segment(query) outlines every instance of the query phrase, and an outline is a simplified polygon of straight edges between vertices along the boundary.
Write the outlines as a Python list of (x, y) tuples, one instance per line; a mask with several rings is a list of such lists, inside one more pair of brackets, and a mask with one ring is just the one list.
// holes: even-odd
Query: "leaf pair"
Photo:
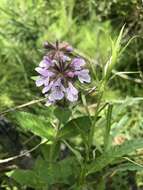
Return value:
[[(56, 134), (56, 132), (50, 121), (46, 120), (42, 117), (39, 116), (39, 117), (33, 114), (25, 112), (18, 112), (16, 115), (17, 120), (21, 128), (22, 127), (24, 130), (29, 131), (30, 131), (36, 135), (37, 135), (43, 138), (50, 139), (54, 138), (54, 137)], [(90, 118), (87, 116), (82, 116), (71, 120), (67, 122), (70, 116), (70, 111), (67, 110), (67, 112), (63, 112), (57, 109), (54, 112), (60, 122), (64, 123), (64, 125), (60, 130), (58, 136), (61, 139), (65, 139), (76, 136), (77, 135), (81, 133), (87, 134), (89, 131), (89, 130), (91, 123)]]

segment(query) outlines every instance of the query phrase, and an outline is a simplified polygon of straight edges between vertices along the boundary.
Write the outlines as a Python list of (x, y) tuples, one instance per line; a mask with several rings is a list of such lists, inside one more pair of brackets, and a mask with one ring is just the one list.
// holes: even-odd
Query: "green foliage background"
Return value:
[[(110, 82), (107, 88), (107, 92), (104, 96), (105, 101), (109, 101), (116, 102), (113, 111), (112, 138), (119, 136), (124, 136), (128, 139), (135, 139), (143, 136), (143, 114), (142, 101), (139, 100), (143, 95), (143, 41), (142, 37), (143, 33), (143, 5), (141, 1), (137, 0), (129, 1), (125, 0), (58, 0), (0, 0), (0, 93), (0, 111), (16, 106), (41, 97), (39, 90), (35, 86), (34, 81), (30, 78), (35, 75), (34, 67), (40, 62), (43, 55), (43, 51), (42, 46), (45, 41), (54, 41), (57, 39), (67, 41), (79, 50), (79, 51), (95, 60), (99, 65), (104, 66), (111, 54), (111, 38), (115, 41), (122, 26), (125, 24), (124, 39), (123, 37), (122, 45), (126, 44), (129, 39), (133, 38), (128, 46), (118, 61), (115, 72), (130, 72), (124, 77), (123, 73), (115, 76)], [(40, 132), (34, 130), (35, 125), (40, 122), (38, 126), (42, 126), (42, 122), (48, 117), (52, 119), (51, 110), (46, 110), (41, 103), (25, 109), (36, 114), (42, 115), (41, 121), (34, 119), (32, 132), (37, 135)], [(114, 177), (111, 189), (115, 190), (119, 189), (117, 180), (123, 189), (128, 189), (127, 181), (122, 182), (122, 175), (128, 176), (126, 173), (119, 171), (118, 175)], [(25, 115), (17, 116), (19, 122), (23, 121), (20, 126), (30, 128), (33, 116), (27, 116), (23, 113)], [(138, 171), (136, 179), (137, 184), (141, 187), (143, 184), (143, 179), (142, 170), (138, 168), (133, 169), (129, 166), (132, 170)], [(70, 169), (66, 171), (69, 176), (65, 177), (65, 172), (57, 177), (57, 182), (62, 181), (68, 184), (71, 173)], [(101, 129), (97, 129), (96, 140), (102, 145), (103, 139), (101, 136)], [(40, 136), (53, 138), (54, 134), (51, 128), (45, 135), (44, 131)], [(58, 167), (64, 167), (65, 162), (70, 163), (75, 162), (72, 156), (70, 159), (60, 163)], [(44, 168), (45, 162), (37, 159), (36, 162), (41, 164), (35, 166)], [(39, 189), (45, 182), (45, 177), (39, 178)], [(22, 131), (19, 131), (20, 137), (25, 140), (31, 136), (29, 133), (25, 138)], [(97, 120), (100, 126), (105, 125), (105, 118)], [(63, 129), (63, 136), (68, 139), (67, 129)], [(17, 125), (14, 115), (7, 116)], [(18, 183), (24, 175), (19, 170)], [(32, 171), (25, 171), (27, 176), (33, 175)], [(101, 190), (104, 185), (102, 181), (97, 190)], [(124, 99), (123, 105), (118, 105), (118, 101)], [(72, 143), (78, 146), (76, 140), (72, 139)], [(70, 129), (74, 135), (80, 133)], [(46, 168), (45, 175), (49, 172), (50, 168)], [(92, 103), (95, 97), (93, 95), (90, 99)], [(110, 156), (111, 152), (108, 156), (114, 160), (114, 155)], [(33, 168), (36, 172), (41, 169)], [(32, 185), (35, 185), (35, 181), (31, 181)], [(83, 118), (83, 123), (86, 122), (86, 118)], [(50, 121), (46, 120), (47, 126)], [(102, 155), (103, 161), (106, 156)], [(81, 129), (86, 133), (86, 129)], [(4, 155), (8, 153), (4, 150)], [(17, 174), (11, 174), (15, 177)], [(35, 143), (39, 140), (36, 138)], [(138, 160), (142, 163), (142, 159)], [(53, 179), (50, 175), (49, 179)], [(77, 108), (78, 112), (81, 109)], [(4, 185), (6, 180), (4, 179)]]

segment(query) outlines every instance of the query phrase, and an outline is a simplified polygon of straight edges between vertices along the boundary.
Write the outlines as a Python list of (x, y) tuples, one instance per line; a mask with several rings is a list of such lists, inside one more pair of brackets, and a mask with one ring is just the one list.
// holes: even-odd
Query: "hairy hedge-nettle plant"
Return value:
[[(106, 178), (114, 169), (109, 166), (113, 163), (115, 168), (118, 163), (120, 167), (120, 160), (124, 155), (142, 147), (143, 141), (139, 140), (132, 141), (128, 141), (120, 146), (112, 146), (111, 126), (117, 124), (116, 120), (112, 123), (113, 102), (106, 102), (103, 97), (108, 82), (111, 78), (113, 66), (114, 67), (118, 57), (124, 49), (121, 50), (121, 40), (123, 31), (123, 27), (115, 43), (112, 41), (111, 55), (104, 67), (100, 66), (101, 75), (98, 79), (98, 75), (93, 77), (92, 81), (90, 76), (96, 75), (95, 68), (96, 70), (95, 62), (89, 59), (85, 56), (79, 56), (69, 44), (65, 42), (61, 43), (58, 42), (54, 43), (45, 42), (44, 47), (46, 52), (38, 67), (35, 68), (39, 75), (36, 84), (38, 87), (42, 87), (42, 93), (45, 95), (46, 103), (49, 107), (45, 109), (47, 111), (45, 115), (39, 116), (23, 112), (18, 114), (17, 117), (20, 124), (23, 128), (31, 131), (36, 135), (40, 136), (42, 140), (39, 146), (43, 146), (40, 152), (43, 156), (32, 171), (25, 173), (21, 171), (20, 176), (30, 175), (30, 180), (22, 183), (41, 190), (41, 189), (84, 190), (99, 190), (103, 189), (104, 190)], [(94, 100), (86, 96), (90, 94), (95, 87), (97, 87), (96, 94)], [(86, 83), (90, 83), (90, 87), (87, 94), (84, 90), (78, 90), (86, 87)], [(18, 180), (19, 171), (17, 171), (11, 176)], [(89, 76), (89, 71), (86, 67), (87, 61), (91, 70)], [(79, 91), (81, 91), (81, 98), (78, 98)], [(69, 104), (74, 102), (75, 107)], [(100, 130), (100, 136), (98, 134)]]
[(89, 70), (84, 68), (84, 67), (86, 63), (84, 59), (78, 56), (73, 56), (72, 51), (73, 53), (73, 49), (68, 43), (62, 42), (64, 43), (59, 43), (58, 40), (55, 44), (49, 43), (48, 42), (44, 45), (47, 51), (46, 55), (43, 58), (39, 65), (35, 70), (39, 73), (39, 77), (36, 81), (36, 85), (39, 86), (43, 86), (42, 94), (43, 92), (47, 98), (47, 102), (46, 105), (49, 105), (55, 103), (60, 100), (65, 99), (69, 100), (70, 102), (74, 102), (78, 100), (78, 89), (75, 88), (74, 83), (75, 83), (77, 79), (82, 83), (89, 83), (91, 80), (89, 74)]
[[(46, 98), (46, 105), (48, 106), (53, 104), (57, 105), (56, 109), (54, 110), (54, 114), (57, 122), (52, 124), (55, 128), (56, 132), (53, 138), (49, 153), (49, 157), (50, 167), (52, 167), (54, 159), (55, 160), (54, 156), (56, 149), (58, 143), (62, 143), (69, 148), (76, 158), (80, 166), (79, 172), (77, 178), (75, 182), (75, 188), (80, 189), (86, 188), (87, 183), (86, 179), (90, 174), (94, 173), (94, 164), (93, 164), (95, 157), (92, 151), (93, 139), (96, 152), (100, 154), (109, 150), (110, 144), (110, 136), (111, 124), (112, 108), (113, 106), (103, 101), (102, 96), (103, 98), (104, 91), (111, 74), (114, 65), (120, 52), (120, 43), (122, 35), (123, 29), (122, 29), (118, 38), (115, 43), (112, 41), (112, 53), (110, 58), (106, 65), (102, 69), (103, 76), (98, 82), (97, 87), (98, 93), (94, 113), (90, 110), (87, 102), (85, 94), (81, 93), (81, 97), (82, 103), (80, 106), (85, 110), (86, 114), (76, 119), (76, 118), (71, 117), (71, 113), (70, 106), (65, 106), (65, 102), (76, 102), (78, 98), (79, 89), (77, 87), (77, 83), (82, 84), (91, 82), (91, 78), (89, 74), (89, 71), (86, 67), (86, 62), (91, 63), (91, 74), (97, 73), (93, 70), (96, 68), (93, 61), (84, 58), (75, 53), (74, 48), (69, 44), (65, 42), (59, 42), (53, 43), (45, 42), (44, 47), (46, 52), (42, 60), (39, 65), (35, 70), (37, 71), (39, 75), (36, 81), (36, 86), (42, 87), (42, 92)], [(94, 139), (95, 129), (96, 124), (99, 118), (100, 112), (105, 109), (107, 113), (106, 120), (106, 124), (103, 136), (103, 144), (96, 143), (96, 139)], [(70, 142), (67, 141), (67, 135), (72, 136), (73, 131), (77, 131), (81, 135), (84, 146), (82, 153), (75, 148), (70, 145)], [(97, 81), (93, 81), (92, 86), (90, 90), (95, 87)], [(62, 108), (58, 106), (62, 104)], [(88, 128), (84, 131), (84, 127)], [(70, 125), (70, 128), (67, 126)], [(97, 78), (96, 76), (93, 78)]]

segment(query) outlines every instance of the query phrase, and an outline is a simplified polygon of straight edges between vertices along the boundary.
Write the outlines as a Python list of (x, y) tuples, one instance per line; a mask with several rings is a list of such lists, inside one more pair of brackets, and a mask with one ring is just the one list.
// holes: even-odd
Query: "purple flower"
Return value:
[(42, 93), (44, 93), (47, 98), (46, 106), (47, 105), (49, 105), (58, 102), (56, 101), (61, 101), (63, 98), (69, 100), (70, 102), (74, 102), (78, 100), (78, 91), (73, 85), (77, 78), (81, 83), (89, 83), (91, 80), (89, 74), (89, 70), (84, 68), (84, 67), (86, 63), (84, 59), (79, 57), (73, 57), (72, 53), (73, 49), (68, 43), (59, 43), (57, 42), (56, 44), (46, 43), (45, 48), (49, 50), (47, 54), (46, 55), (40, 63), (38, 67), (35, 68), (39, 75), (39, 77), (36, 81), (36, 86), (41, 87), (39, 86), (43, 86)]

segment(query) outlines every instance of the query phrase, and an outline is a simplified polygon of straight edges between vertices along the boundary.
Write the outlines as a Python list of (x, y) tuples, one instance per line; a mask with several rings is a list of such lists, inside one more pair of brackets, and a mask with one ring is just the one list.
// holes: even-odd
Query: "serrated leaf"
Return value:
[(71, 115), (71, 110), (70, 110), (67, 108), (56, 107), (54, 111), (54, 114), (58, 120), (62, 123), (66, 123), (70, 117)]
[(79, 134), (82, 133), (86, 133), (86, 135), (89, 131), (91, 125), (91, 121), (89, 117), (87, 116), (81, 116), (83, 117), (79, 117), (75, 119), (70, 120), (68, 123), (66, 123), (64, 127), (60, 130), (59, 135), (60, 138), (67, 138), (74, 137), (74, 136)]
[(138, 139), (134, 140), (131, 140), (127, 141), (121, 145), (112, 147), (109, 151), (105, 152), (94, 161), (88, 166), (88, 172), (87, 172), (88, 174), (100, 171), (105, 167), (112, 163), (113, 162), (117, 159), (121, 158), (121, 157), (130, 153), (136, 150), (136, 149), (143, 148), (143, 139)]
[(30, 131), (36, 135), (40, 136), (41, 137), (45, 137), (43, 138), (49, 139), (53, 138), (55, 134), (55, 131), (50, 122), (49, 122), (45, 120), (44, 119), (44, 118), (39, 117), (36, 115), (30, 113), (24, 112), (20, 112), (16, 114), (16, 117), (21, 128), (22, 127), (24, 130), (29, 131)]
[(7, 173), (7, 177), (8, 176), (12, 178), (18, 182), (19, 184), (24, 185), (28, 185), (30, 187), (35, 187), (37, 184), (37, 180), (38, 180), (34, 172), (30, 170), (23, 170), (17, 169), (11, 172)]
[[(36, 175), (40, 181), (41, 181), (46, 184), (50, 184), (51, 185), (57, 183), (62, 183), (69, 184), (72, 176), (73, 178), (74, 176), (75, 171), (73, 171), (73, 169), (76, 170), (78, 168), (77, 165), (75, 158), (71, 157), (65, 159), (55, 163), (49, 165), (49, 162), (46, 161), (40, 158), (36, 161), (36, 164), (34, 170), (33, 170)], [(77, 171), (76, 172), (77, 174)]]

